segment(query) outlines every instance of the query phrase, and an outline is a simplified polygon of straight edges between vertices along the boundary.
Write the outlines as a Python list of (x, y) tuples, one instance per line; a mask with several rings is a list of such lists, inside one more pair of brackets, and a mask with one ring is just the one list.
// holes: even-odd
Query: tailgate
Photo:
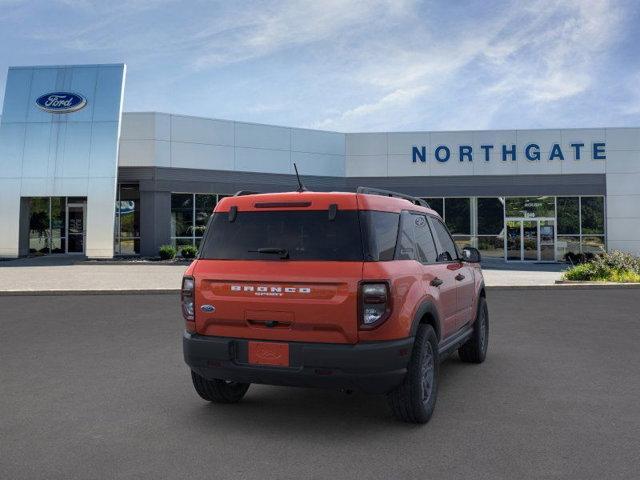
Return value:
[[(356, 343), (358, 334), (357, 313), (357, 298), (358, 284), (362, 276), (362, 262), (293, 261), (276, 261), (199, 260), (194, 271), (196, 282), (195, 311), (196, 329), (199, 334), (240, 338), (285, 341), (340, 343)], [(203, 311), (202, 305), (211, 305), (214, 311)]]

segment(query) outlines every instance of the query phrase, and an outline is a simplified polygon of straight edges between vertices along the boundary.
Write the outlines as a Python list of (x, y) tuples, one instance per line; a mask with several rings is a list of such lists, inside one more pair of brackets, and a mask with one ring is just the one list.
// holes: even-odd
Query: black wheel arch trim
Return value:
[(417, 310), (414, 316), (411, 329), (410, 336), (415, 337), (419, 326), (422, 320), (426, 315), (430, 315), (433, 319), (433, 326), (437, 337), (439, 342), (441, 339), (441, 328), (440, 317), (437, 309), (434, 303), (428, 300), (423, 302)]
[[(486, 302), (486, 290), (485, 286), (484, 281), (482, 281), (477, 291), (477, 296), (475, 300), (475, 310), (477, 313), (480, 303), (480, 298), (484, 298)], [(475, 316), (473, 320), (475, 321)]]

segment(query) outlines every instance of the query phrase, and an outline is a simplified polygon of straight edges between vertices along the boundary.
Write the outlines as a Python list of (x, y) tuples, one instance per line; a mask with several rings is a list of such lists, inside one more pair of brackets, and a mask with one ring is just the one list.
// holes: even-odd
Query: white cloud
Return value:
[[(489, 128), (498, 120), (505, 123), (505, 112), (531, 112), (589, 94), (602, 73), (597, 69), (622, 31), (625, 13), (618, 0), (533, 0), (528, 2), (493, 0), (481, 3), (438, 3), (434, 0), (309, 0), (180, 2), (169, 0), (100, 1), (96, 0), (58, 0), (74, 7), (68, 24), (45, 24), (17, 30), (16, 37), (39, 43), (42, 56), (52, 52), (67, 58), (124, 59), (130, 66), (130, 86), (137, 70), (150, 85), (138, 85), (136, 98), (160, 98), (165, 88), (187, 84), (192, 90), (176, 108), (188, 105), (194, 114), (213, 115), (222, 109), (232, 117), (246, 115), (248, 120), (287, 123), (293, 117), (298, 125), (349, 131), (412, 128)], [(38, 11), (38, 4), (21, 1), (20, 8)], [(234, 90), (235, 96), (218, 94), (226, 89)], [(192, 98), (203, 98), (197, 106), (189, 104)], [(0, 0), (0, 5), (13, 4), (13, 0)]]
[(349, 30), (368, 26), (382, 15), (387, 18), (402, 15), (408, 7), (405, 2), (389, 0), (324, 0), (320, 2), (312, 0), (291, 0), (272, 3), (259, 13), (254, 10), (235, 12), (233, 18), (203, 29), (195, 35), (196, 39), (203, 44), (205, 52), (197, 55), (193, 64), (199, 68), (217, 66), (262, 57), (284, 49), (321, 42), (334, 43), (337, 36), (349, 36)]
[[(484, 124), (475, 124), (476, 128), (487, 128), (493, 118), (485, 112), (499, 112), (499, 104), (518, 102), (525, 108), (526, 103), (537, 106), (569, 98), (587, 91), (593, 83), (595, 58), (608, 48), (615, 38), (623, 14), (614, 2), (607, 0), (576, 0), (564, 1), (538, 0), (521, 9), (516, 5), (500, 9), (502, 13), (494, 18), (462, 19), (457, 28), (462, 34), (448, 37), (434, 45), (425, 42), (409, 51), (404, 40), (386, 48), (383, 61), (372, 61), (362, 67), (356, 76), (360, 82), (369, 86), (375, 98), (316, 123), (329, 128), (350, 130), (371, 124), (372, 105), (375, 112), (387, 111), (376, 123), (382, 128), (386, 119), (399, 117), (406, 110), (407, 102), (403, 95), (394, 95), (400, 91), (420, 92), (411, 99), (421, 98), (421, 105), (441, 104), (441, 98), (448, 98), (450, 111), (445, 121), (447, 125), (456, 124), (456, 89), (466, 85), (475, 92), (474, 104), (462, 106), (465, 113), (475, 105), (478, 115), (474, 118), (483, 117)], [(417, 31), (418, 35), (427, 36), (439, 27), (431, 23), (427, 32)], [(463, 113), (460, 119), (468, 122), (468, 114)], [(462, 128), (469, 128), (466, 122)]]
[(339, 114), (337, 118), (332, 118), (317, 122), (312, 125), (313, 128), (326, 129), (332, 129), (341, 124), (349, 124), (352, 122), (358, 122), (362, 118), (374, 116), (384, 115), (387, 111), (407, 106), (414, 100), (418, 98), (426, 92), (428, 88), (426, 85), (406, 89), (402, 88), (393, 91), (374, 102), (363, 104)]
[(598, 0), (588, 1), (576, 0), (563, 2), (547, 1), (538, 1), (536, 14), (528, 16), (528, 21), (513, 32), (490, 44), (486, 56), (491, 62), (495, 77), (501, 78), (487, 89), (490, 93), (504, 95), (519, 95), (531, 102), (552, 102), (584, 92), (591, 84), (591, 72), (594, 66), (593, 57), (609, 45), (615, 36), (616, 26), (621, 17), (618, 9), (609, 0)]
[(640, 91), (637, 86), (640, 85), (640, 71), (636, 71), (631, 74), (623, 78), (621, 83), (624, 85), (622, 89), (624, 97), (624, 101), (618, 105), (618, 110), (621, 115), (630, 116), (635, 116), (640, 115)]

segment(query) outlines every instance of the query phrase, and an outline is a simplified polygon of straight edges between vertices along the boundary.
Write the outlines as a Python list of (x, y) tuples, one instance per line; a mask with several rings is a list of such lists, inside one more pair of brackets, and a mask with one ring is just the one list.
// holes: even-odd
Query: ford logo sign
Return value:
[(49, 113), (60, 114), (71, 113), (80, 110), (86, 106), (87, 102), (86, 98), (79, 94), (67, 92), (54, 92), (52, 93), (48, 93), (37, 98), (36, 105), (42, 110)]

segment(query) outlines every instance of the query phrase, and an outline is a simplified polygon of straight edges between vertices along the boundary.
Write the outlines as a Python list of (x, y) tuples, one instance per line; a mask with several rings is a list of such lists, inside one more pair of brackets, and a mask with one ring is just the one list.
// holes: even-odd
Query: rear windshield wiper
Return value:
[(281, 248), (265, 247), (267, 248), (259, 248), (256, 250), (249, 250), (249, 252), (254, 253), (269, 254), (280, 255), (281, 260), (282, 259), (287, 259), (289, 258), (289, 254), (287, 249)]

